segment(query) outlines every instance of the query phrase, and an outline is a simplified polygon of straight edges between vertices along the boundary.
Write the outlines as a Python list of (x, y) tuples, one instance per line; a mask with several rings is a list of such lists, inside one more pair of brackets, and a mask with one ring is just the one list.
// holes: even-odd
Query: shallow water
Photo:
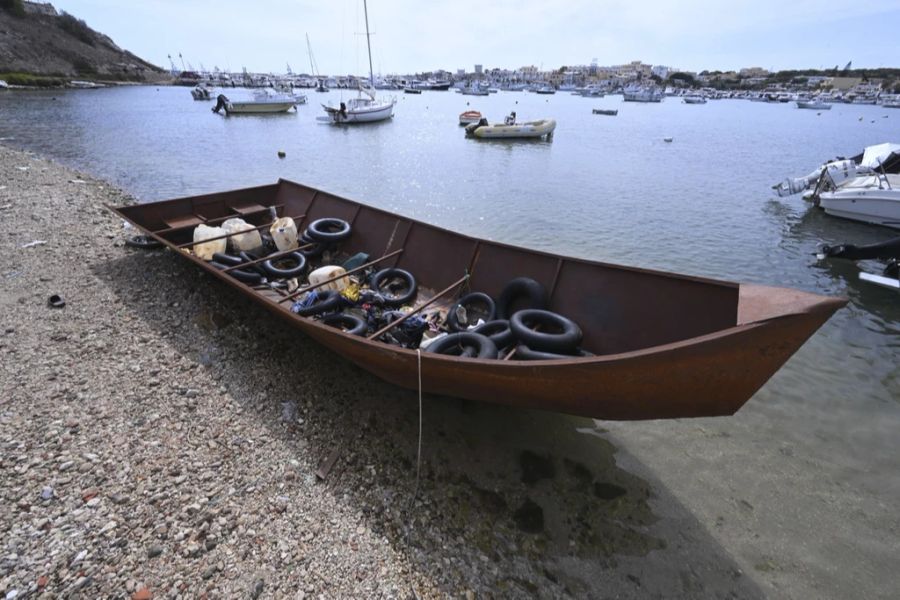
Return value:
[[(806, 174), (827, 158), (858, 153), (865, 145), (900, 140), (900, 112), (873, 106), (835, 105), (831, 111), (798, 110), (793, 105), (724, 100), (689, 106), (670, 98), (660, 104), (622, 103), (620, 95), (592, 100), (559, 93), (551, 97), (504, 91), (481, 99), (437, 91), (416, 96), (399, 94), (393, 121), (363, 127), (336, 127), (318, 121), (321, 101), (339, 101), (341, 92), (309, 93), (310, 103), (287, 115), (223, 117), (210, 113), (211, 102), (192, 101), (186, 88), (127, 87), (114, 89), (0, 93), (0, 136), (4, 143), (29, 149), (111, 180), (145, 201), (269, 183), (284, 177), (472, 235), (575, 256), (710, 277), (785, 286), (851, 298), (848, 306), (833, 317), (750, 402), (754, 422), (764, 423), (759, 440), (793, 444), (819, 460), (840, 455), (841, 483), (866, 489), (885, 499), (900, 493), (897, 457), (900, 422), (900, 300), (896, 293), (857, 281), (858, 266), (848, 263), (818, 263), (813, 255), (819, 243), (871, 243), (897, 236), (897, 231), (830, 218), (798, 198), (774, 198), (769, 186), (786, 177)], [(465, 138), (455, 119), (466, 109), (479, 109), (494, 122), (513, 109), (521, 120), (551, 116), (559, 122), (553, 142), (482, 142)], [(590, 108), (619, 108), (617, 117), (593, 115)], [(235, 99), (243, 91), (226, 90)]]

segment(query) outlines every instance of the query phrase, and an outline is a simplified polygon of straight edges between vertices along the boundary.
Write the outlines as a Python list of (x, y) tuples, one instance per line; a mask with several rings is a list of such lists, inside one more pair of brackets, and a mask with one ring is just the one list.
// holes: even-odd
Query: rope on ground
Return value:
[[(421, 350), (416, 348), (417, 358), (418, 384), (419, 419), (417, 457), (416, 466), (416, 477), (415, 481), (414, 492), (410, 500), (409, 507), (407, 512), (411, 513), (413, 507), (418, 494), (420, 481), (421, 456), (423, 436), (423, 411), (422, 388), (422, 375)], [(408, 547), (411, 528), (411, 523), (407, 527), (406, 544)]]

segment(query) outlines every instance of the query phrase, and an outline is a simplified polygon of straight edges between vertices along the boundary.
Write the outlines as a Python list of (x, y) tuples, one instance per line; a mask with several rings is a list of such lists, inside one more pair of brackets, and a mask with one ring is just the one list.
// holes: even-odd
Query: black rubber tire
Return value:
[(330, 244), (336, 243), (342, 241), (351, 235), (351, 228), (349, 222), (336, 218), (321, 218), (311, 223), (306, 230), (306, 234), (314, 241)]
[[(307, 259), (301, 252), (293, 252), (274, 259), (265, 260), (262, 264), (265, 271), (269, 277), (274, 279), (283, 278), (292, 278), (297, 277), (305, 271), (307, 264)], [(296, 266), (289, 268), (280, 268), (275, 266), (275, 262), (285, 261), (283, 260), (292, 260), (296, 262)]]
[(547, 305), (547, 292), (543, 285), (533, 279), (526, 277), (520, 277), (512, 280), (504, 287), (498, 299), (496, 315), (498, 319), (509, 319), (512, 315), (512, 305), (517, 301), (524, 298), (528, 301), (528, 308), (537, 309), (545, 309)]
[(447, 335), (427, 345), (426, 352), (448, 355), (453, 355), (483, 359), (496, 359), (498, 355), (498, 350), (494, 342), (485, 336), (470, 332), (461, 332)]
[(238, 256), (231, 255), (222, 253), (213, 253), (213, 261), (218, 263), (227, 265), (232, 266), (236, 266), (244, 263), (246, 261), (244, 259)]
[[(238, 280), (248, 284), (258, 284), (263, 280), (263, 276), (257, 272), (238, 269), (232, 269), (225, 274), (229, 275)], [(212, 260), (209, 264), (221, 270), (228, 268), (235, 265), (223, 264)]]
[(125, 238), (124, 243), (127, 246), (142, 249), (154, 249), (162, 247), (164, 245), (153, 237), (141, 234), (137, 234)]
[[(580, 343), (583, 337), (580, 327), (573, 321), (559, 314), (544, 310), (534, 309), (524, 309), (514, 313), (510, 320), (510, 327), (516, 340), (534, 350), (545, 352), (565, 354), (574, 351)], [(546, 331), (534, 331), (536, 326), (542, 326)]]
[(299, 252), (308, 258), (315, 258), (321, 256), (325, 250), (329, 248), (328, 244), (320, 242), (310, 237), (308, 230), (305, 230), (300, 237), (300, 244), (303, 245), (313, 244), (312, 247), (305, 249), (301, 248)]
[(331, 326), (344, 329), (344, 332), (353, 335), (362, 336), (367, 332), (368, 328), (366, 321), (360, 317), (352, 314), (344, 313), (336, 313), (324, 316), (321, 320), (322, 323)]
[(320, 296), (318, 301), (311, 306), (298, 310), (295, 314), (302, 316), (312, 316), (334, 311), (340, 308), (342, 301), (340, 293), (334, 290), (319, 291)]
[(484, 321), (491, 321), (495, 319), (496, 313), (496, 307), (492, 298), (487, 294), (480, 292), (473, 292), (464, 296), (453, 305), (448, 312), (446, 322), (449, 329), (454, 332), (466, 331), (466, 328), (459, 323), (456, 312), (459, 306), (467, 307), (472, 304), (480, 304), (485, 305), (488, 309), (488, 313)]
[(513, 360), (552, 360), (569, 359), (590, 356), (594, 355), (590, 353), (579, 349), (570, 354), (564, 354), (535, 350), (523, 344), (516, 345), (515, 353), (512, 357)]
[(486, 336), (494, 342), (498, 349), (502, 349), (508, 347), (516, 342), (515, 337), (511, 330), (509, 321), (497, 319), (485, 323), (471, 330), (472, 333), (477, 333)]
[[(384, 298), (386, 307), (397, 307), (408, 303), (415, 299), (417, 292), (417, 285), (415, 277), (409, 272), (405, 270), (396, 268), (387, 268), (377, 272), (370, 278), (370, 287)], [(394, 296), (382, 289), (381, 284), (389, 278), (400, 278), (405, 280), (408, 286), (408, 290), (403, 294), (399, 296)]]
[[(256, 256), (245, 251), (242, 251), (237, 255), (246, 262), (251, 262), (259, 259), (260, 257)], [(256, 263), (246, 268), (258, 273), (263, 276), (266, 276), (267, 274), (261, 263)]]

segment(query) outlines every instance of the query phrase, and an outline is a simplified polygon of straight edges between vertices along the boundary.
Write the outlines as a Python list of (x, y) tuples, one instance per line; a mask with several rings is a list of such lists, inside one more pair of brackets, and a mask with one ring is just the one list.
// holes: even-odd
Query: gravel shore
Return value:
[[(524, 597), (693, 598), (756, 598), (771, 595), (682, 503), (633, 456), (612, 444), (609, 433), (590, 420), (425, 396), (422, 473), (416, 495), (416, 449), (419, 421), (417, 395), (388, 385), (338, 358), (166, 250), (142, 251), (123, 246), (123, 224), (102, 206), (134, 201), (111, 185), (29, 154), (0, 147), (0, 477), (0, 593), (3, 597), (232, 598), (520, 598)], [(65, 308), (47, 306), (52, 293), (65, 297)], [(804, 588), (788, 581), (786, 597)], [(331, 465), (323, 479), (315, 475), (322, 465)], [(746, 538), (754, 536), (748, 517)]]

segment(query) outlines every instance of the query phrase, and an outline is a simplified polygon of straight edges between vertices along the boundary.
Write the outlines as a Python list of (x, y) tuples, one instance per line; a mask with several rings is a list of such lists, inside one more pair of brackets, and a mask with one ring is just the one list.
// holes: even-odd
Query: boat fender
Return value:
[(509, 319), (513, 313), (513, 304), (521, 300), (527, 301), (530, 309), (544, 309), (547, 305), (547, 294), (544, 286), (535, 280), (527, 277), (520, 277), (512, 280), (504, 287), (497, 302), (496, 316), (500, 319)]
[[(291, 278), (296, 277), (302, 274), (306, 268), (307, 264), (306, 256), (299, 252), (293, 252), (275, 259), (270, 259), (263, 262), (263, 268), (269, 277), (274, 278)], [(282, 268), (275, 266), (275, 263), (280, 263), (282, 262), (292, 262), (296, 263), (294, 267)]]
[[(385, 306), (392, 307), (401, 306), (414, 300), (417, 294), (417, 285), (415, 277), (409, 272), (405, 270), (396, 268), (386, 268), (375, 273), (370, 280), (370, 287), (377, 293), (383, 297)], [(392, 279), (403, 279), (406, 285), (406, 291), (399, 295), (394, 295), (390, 290), (381, 288), (383, 284)]]
[(343, 303), (340, 293), (335, 290), (313, 290), (308, 296), (292, 305), (291, 311), (301, 316), (312, 316), (334, 311), (340, 308)]
[(494, 342), (498, 349), (503, 349), (515, 343), (515, 337), (511, 331), (509, 321), (498, 319), (489, 321), (471, 330), (472, 333), (477, 333), (486, 336)]
[(559, 314), (544, 310), (534, 309), (526, 309), (515, 312), (510, 319), (510, 327), (515, 338), (532, 349), (547, 352), (565, 353), (573, 351), (581, 341), (583, 337), (580, 327), (573, 321)]
[[(227, 274), (242, 282), (250, 284), (257, 284), (262, 282), (264, 278), (258, 273), (252, 271), (248, 271), (240, 269), (231, 269)], [(209, 264), (218, 269), (224, 269), (234, 265), (223, 264), (212, 260)]]
[(314, 241), (326, 243), (336, 243), (342, 241), (350, 236), (351, 232), (351, 226), (347, 221), (336, 218), (323, 218), (312, 222), (308, 227), (306, 231), (307, 235)]
[(472, 357), (482, 359), (496, 359), (498, 355), (497, 347), (491, 339), (483, 335), (470, 332), (459, 332), (436, 339), (427, 346), (426, 352), (465, 357)]
[(323, 324), (342, 329), (346, 333), (360, 336), (366, 334), (368, 327), (366, 321), (356, 315), (345, 313), (335, 313), (323, 317), (321, 321)]
[(573, 352), (569, 354), (563, 354), (534, 350), (523, 344), (519, 344), (516, 348), (515, 353), (512, 358), (522, 360), (556, 360), (595, 356), (586, 350), (577, 349)]
[(487, 294), (480, 292), (473, 292), (464, 296), (450, 308), (447, 315), (446, 324), (451, 331), (456, 332), (467, 330), (468, 323), (464, 324), (459, 321), (458, 309), (462, 307), (468, 312), (470, 306), (479, 305), (486, 307), (485, 321), (491, 321), (495, 319), (496, 313), (496, 308), (493, 299)]

